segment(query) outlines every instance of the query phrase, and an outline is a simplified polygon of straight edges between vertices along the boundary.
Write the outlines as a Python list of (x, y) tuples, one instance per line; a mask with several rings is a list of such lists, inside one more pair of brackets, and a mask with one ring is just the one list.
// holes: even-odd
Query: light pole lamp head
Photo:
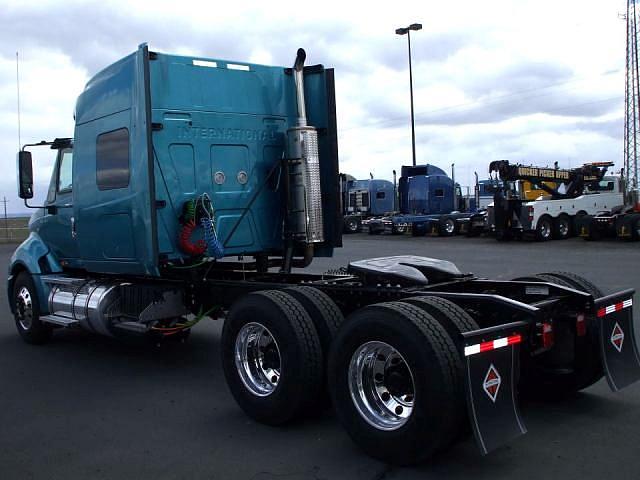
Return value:
[(408, 33), (409, 29), (407, 28), (399, 28), (395, 30), (395, 33), (399, 35), (403, 35)]
[(422, 28), (422, 24), (416, 23), (409, 25), (408, 29), (413, 30), (421, 30)]

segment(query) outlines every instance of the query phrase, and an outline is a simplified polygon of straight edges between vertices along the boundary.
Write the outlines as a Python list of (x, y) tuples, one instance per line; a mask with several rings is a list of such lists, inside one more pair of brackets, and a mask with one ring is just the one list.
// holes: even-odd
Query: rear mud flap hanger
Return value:
[(525, 322), (515, 322), (498, 326), (463, 333), (463, 347), (462, 352), (466, 366), (466, 399), (472, 428), (478, 445), (482, 453), (486, 454), (494, 449), (527, 432), (519, 412), (516, 395), (519, 376), (519, 362), (520, 346), (530, 325)]

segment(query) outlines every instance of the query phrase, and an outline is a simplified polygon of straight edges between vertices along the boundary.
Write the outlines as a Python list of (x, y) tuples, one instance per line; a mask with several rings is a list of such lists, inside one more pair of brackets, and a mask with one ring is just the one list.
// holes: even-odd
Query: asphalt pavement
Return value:
[[(603, 380), (571, 399), (552, 403), (528, 403), (523, 406), (523, 414), (529, 433), (483, 458), (470, 437), (430, 462), (415, 468), (390, 467), (366, 456), (355, 447), (329, 410), (322, 417), (281, 428), (266, 427), (249, 419), (238, 409), (225, 384), (219, 359), (220, 321), (203, 321), (194, 330), (187, 344), (162, 347), (127, 343), (74, 331), (58, 332), (47, 346), (27, 346), (18, 336), (7, 303), (4, 275), (0, 283), (0, 479), (255, 479), (259, 480), (344, 479), (446, 479), (557, 478), (561, 480), (640, 477), (640, 382), (614, 395)], [(308, 270), (318, 272), (345, 265), (351, 260), (400, 254), (412, 254), (452, 260), (462, 269), (485, 277), (508, 279), (527, 273), (564, 270), (585, 276), (607, 292), (630, 287), (640, 289), (640, 244), (611, 241), (592, 243), (576, 239), (546, 243), (520, 242), (503, 244), (489, 238), (451, 238), (371, 237), (361, 234), (344, 237), (345, 245), (330, 259), (317, 259)], [(0, 265), (7, 265), (14, 246), (0, 244)]]

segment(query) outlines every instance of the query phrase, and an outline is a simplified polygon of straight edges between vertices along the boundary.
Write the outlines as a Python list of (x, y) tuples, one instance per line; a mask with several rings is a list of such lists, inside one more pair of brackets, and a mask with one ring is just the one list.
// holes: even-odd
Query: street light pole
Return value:
[(413, 166), (417, 165), (416, 164), (415, 133), (414, 105), (413, 98), (412, 62), (411, 53), (410, 30), (415, 30), (416, 31), (422, 29), (422, 24), (411, 24), (410, 26), (396, 29), (395, 33), (399, 35), (407, 35), (408, 45), (409, 68), (410, 86), (410, 96), (411, 118), (412, 142), (412, 154)]

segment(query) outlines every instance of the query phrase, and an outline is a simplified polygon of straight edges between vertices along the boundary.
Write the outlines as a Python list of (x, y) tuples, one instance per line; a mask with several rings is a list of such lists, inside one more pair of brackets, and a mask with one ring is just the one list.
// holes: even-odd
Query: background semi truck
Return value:
[(370, 234), (385, 233), (402, 233), (411, 229), (412, 234), (418, 236), (430, 233), (446, 236), (457, 234), (460, 225), (468, 225), (460, 221), (469, 219), (472, 212), (476, 211), (480, 200), (481, 186), (476, 184), (476, 193), (473, 197), (463, 195), (461, 187), (444, 170), (434, 165), (427, 164), (414, 166), (401, 166), (401, 175), (398, 182), (398, 211), (383, 217), (375, 217), (366, 221)]
[(483, 454), (526, 431), (518, 410), (518, 394), (555, 397), (584, 389), (604, 376), (615, 391), (637, 380), (640, 372), (633, 329), (633, 289), (605, 295), (588, 281), (570, 273), (539, 274), (511, 281), (486, 280), (460, 270), (449, 261), (413, 256), (399, 256), (353, 261), (342, 274), (313, 275), (301, 270), (317, 256), (328, 255), (341, 244), (342, 234), (333, 70), (320, 65), (304, 67), (305, 51), (298, 50), (293, 69), (155, 53), (142, 44), (138, 50), (93, 76), (77, 100), (74, 137), (27, 145), (18, 154), (19, 195), (27, 202), (34, 197), (30, 148), (52, 148), (57, 157), (46, 202), (34, 207), (29, 238), (16, 249), (9, 266), (8, 295), (18, 332), (28, 344), (42, 344), (55, 336), (55, 329), (78, 328), (113, 337), (139, 336), (160, 342), (184, 338), (201, 318), (224, 320), (220, 348), (227, 385), (240, 407), (256, 421), (279, 426), (332, 407), (354, 441), (369, 454), (384, 461), (405, 464), (419, 462), (450, 446), (470, 427)]
[(372, 179), (358, 180), (346, 174), (341, 174), (341, 180), (342, 196), (344, 215), (344, 233), (356, 233), (362, 230), (363, 221), (375, 216), (381, 216), (396, 210), (396, 198), (397, 194), (396, 187), (393, 183), (387, 180), (370, 178)]

